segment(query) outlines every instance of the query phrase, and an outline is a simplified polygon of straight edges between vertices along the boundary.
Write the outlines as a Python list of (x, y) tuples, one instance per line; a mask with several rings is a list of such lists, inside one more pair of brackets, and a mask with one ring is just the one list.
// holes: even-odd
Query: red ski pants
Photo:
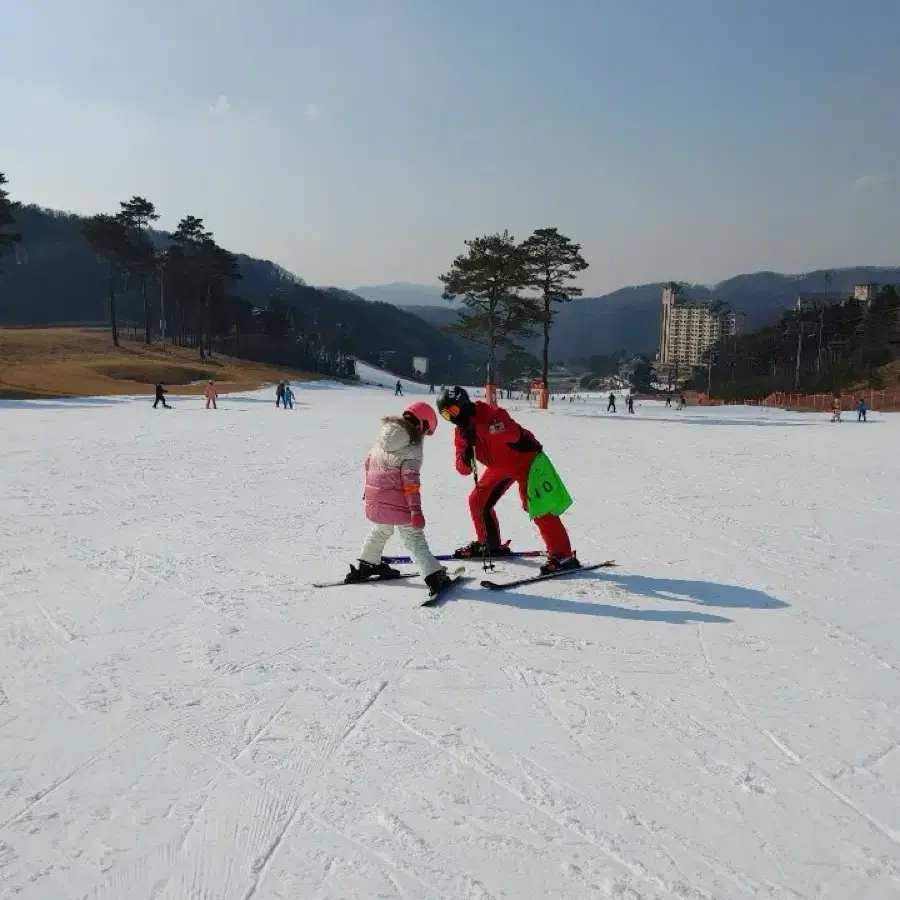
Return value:
[[(523, 508), (527, 510), (527, 480), (514, 478), (506, 474), (489, 468), (482, 472), (476, 488), (469, 494), (469, 507), (476, 534), (478, 540), (492, 547), (499, 547), (501, 543), (499, 522), (494, 507), (513, 484), (517, 482)], [(572, 554), (569, 535), (561, 519), (555, 515), (545, 515), (534, 518), (534, 522), (538, 529), (544, 542), (548, 555), (563, 558)]]

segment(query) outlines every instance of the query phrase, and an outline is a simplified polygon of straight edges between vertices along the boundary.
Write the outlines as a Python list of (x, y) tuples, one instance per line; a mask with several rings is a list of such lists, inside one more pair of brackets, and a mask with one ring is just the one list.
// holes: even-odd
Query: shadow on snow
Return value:
[(785, 608), (790, 605), (766, 593), (755, 589), (706, 581), (661, 578), (606, 571), (587, 574), (592, 580), (616, 584), (630, 592), (654, 599), (692, 602), (702, 605), (722, 608), (775, 609)]
[(527, 594), (511, 590), (493, 592), (483, 589), (468, 589), (463, 592), (468, 599), (525, 610), (553, 612), (650, 622), (660, 622), (679, 625), (693, 623), (725, 624), (733, 621), (721, 616), (688, 610), (638, 609), (571, 599), (564, 597), (556, 597)]
[[(787, 608), (789, 604), (759, 590), (705, 581), (670, 579), (603, 571), (584, 573), (576, 578), (582, 582), (606, 583), (618, 586), (630, 593), (656, 600), (694, 603), (705, 606), (727, 609), (772, 609)], [(709, 623), (725, 624), (734, 621), (725, 617), (697, 611), (669, 609), (637, 609), (564, 597), (530, 594), (512, 590), (494, 592), (485, 590), (468, 589), (465, 594), (471, 599), (528, 610), (556, 612), (672, 624)]]

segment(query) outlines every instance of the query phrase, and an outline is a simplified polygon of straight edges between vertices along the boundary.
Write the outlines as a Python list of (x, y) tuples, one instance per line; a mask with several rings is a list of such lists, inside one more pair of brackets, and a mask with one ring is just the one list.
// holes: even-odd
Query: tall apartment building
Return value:
[(704, 355), (711, 346), (737, 333), (737, 315), (728, 305), (720, 301), (697, 301), (682, 297), (678, 285), (669, 282), (662, 290), (659, 363), (685, 371), (703, 365)]

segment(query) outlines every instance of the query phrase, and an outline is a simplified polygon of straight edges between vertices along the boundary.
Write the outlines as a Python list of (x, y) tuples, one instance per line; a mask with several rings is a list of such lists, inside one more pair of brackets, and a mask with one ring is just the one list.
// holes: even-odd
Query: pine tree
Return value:
[(202, 335), (207, 283), (204, 261), (209, 243), (213, 240), (212, 233), (206, 230), (202, 218), (189, 215), (182, 218), (172, 235), (173, 245), (169, 253), (169, 264), (177, 274), (174, 281), (177, 286), (177, 296), (182, 339), (182, 343), (189, 332), (192, 336), (191, 346), (199, 346), (201, 358), (205, 356)]
[(445, 288), (443, 296), (449, 300), (459, 297), (465, 309), (460, 313), (458, 322), (443, 329), (487, 348), (487, 385), (495, 385), (497, 351), (501, 348), (517, 348), (516, 339), (534, 335), (541, 311), (535, 300), (521, 295), (530, 282), (527, 258), (508, 231), (464, 241), (469, 252), (457, 256), (448, 272), (439, 276)]
[(208, 357), (212, 355), (213, 314), (218, 314), (219, 319), (224, 320), (227, 297), (227, 282), (241, 279), (237, 257), (217, 244), (210, 235), (200, 245), (201, 262), (206, 283), (205, 328), (206, 332), (206, 348)]
[(581, 246), (572, 242), (567, 236), (561, 234), (556, 227), (537, 229), (520, 247), (526, 257), (529, 274), (529, 287), (539, 292), (542, 309), (541, 321), (543, 332), (542, 379), (545, 390), (549, 390), (548, 382), (550, 330), (555, 312), (552, 304), (560, 304), (582, 295), (583, 290), (571, 284), (589, 265), (581, 255)]
[(172, 281), (176, 287), (182, 321), (182, 332), (188, 318), (202, 358), (211, 354), (214, 320), (223, 326), (227, 318), (227, 283), (242, 279), (237, 257), (217, 244), (212, 233), (206, 230), (202, 219), (194, 216), (186, 216), (178, 224), (172, 236), (173, 245), (166, 254), (167, 270), (172, 272)]
[(99, 214), (86, 220), (82, 227), (82, 233), (97, 256), (106, 260), (108, 267), (108, 287), (110, 322), (114, 346), (119, 346), (116, 309), (116, 277), (122, 270), (123, 260), (127, 260), (129, 256), (128, 237), (125, 225), (118, 216)]
[(135, 195), (128, 201), (120, 202), (120, 211), (117, 217), (124, 227), (128, 239), (127, 248), (127, 259), (121, 260), (128, 272), (139, 277), (144, 317), (145, 343), (150, 346), (151, 338), (148, 292), (149, 284), (156, 274), (157, 264), (157, 255), (149, 231), (150, 223), (159, 219), (153, 203), (145, 198)]

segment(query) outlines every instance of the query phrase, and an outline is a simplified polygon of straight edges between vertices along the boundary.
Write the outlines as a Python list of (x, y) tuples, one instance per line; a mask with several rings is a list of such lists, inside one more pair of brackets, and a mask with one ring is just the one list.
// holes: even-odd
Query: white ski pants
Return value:
[(359, 559), (374, 565), (380, 564), (385, 546), (393, 534), (396, 527), (414, 563), (418, 565), (420, 574), (425, 577), (443, 568), (441, 564), (431, 552), (423, 529), (404, 525), (399, 526), (375, 524), (371, 529), (364, 543)]

